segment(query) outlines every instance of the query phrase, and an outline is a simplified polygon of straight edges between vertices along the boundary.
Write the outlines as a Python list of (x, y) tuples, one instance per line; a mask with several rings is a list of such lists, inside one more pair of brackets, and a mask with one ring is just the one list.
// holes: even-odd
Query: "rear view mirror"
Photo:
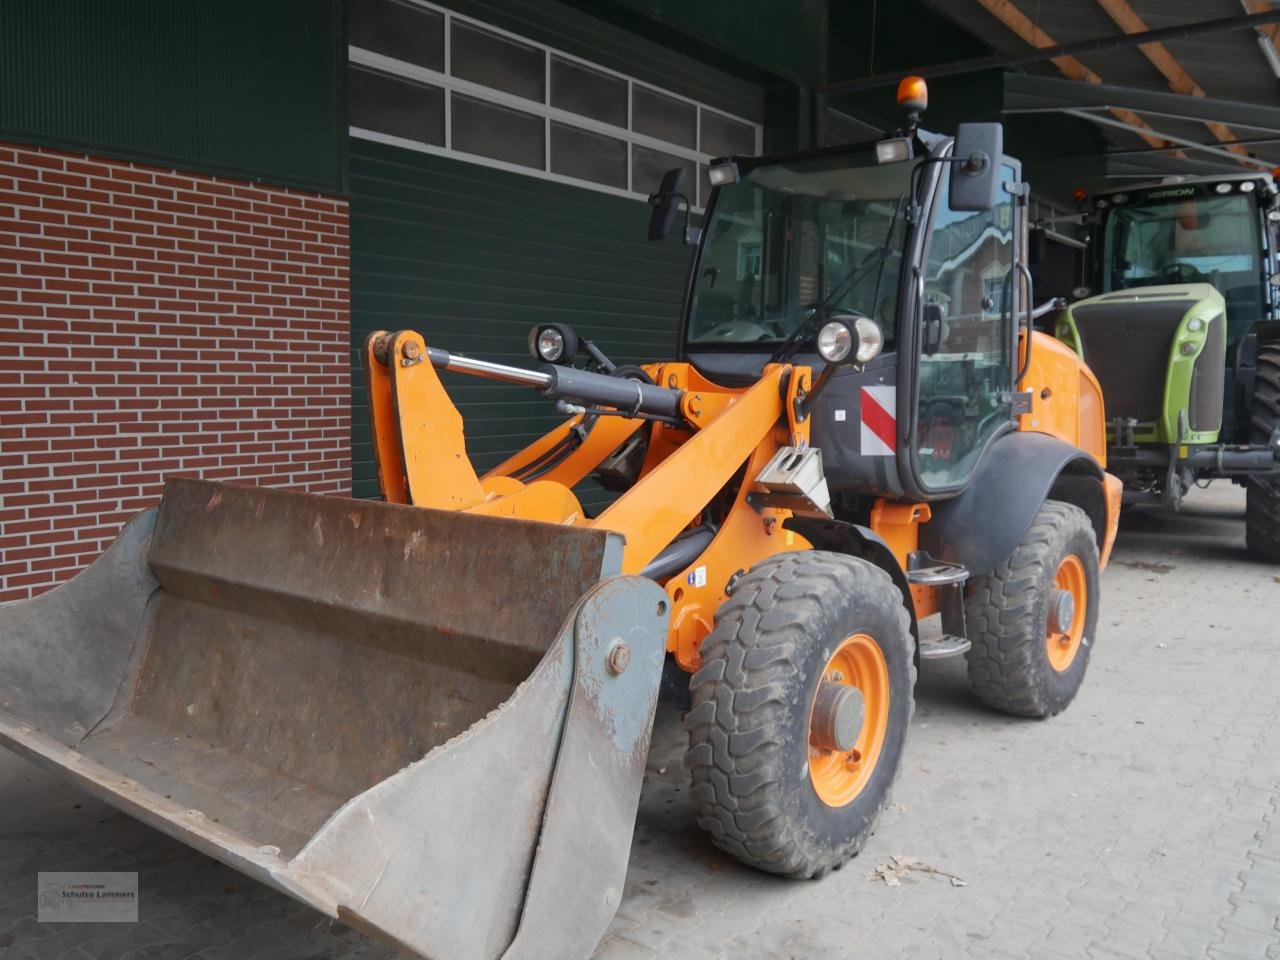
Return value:
[(670, 234), (682, 201), (688, 209), (689, 202), (685, 194), (686, 182), (686, 169), (682, 167), (666, 171), (656, 192), (647, 199), (653, 208), (648, 229), (648, 240), (653, 241), (662, 240)]
[(991, 210), (996, 206), (1000, 176), (1000, 167), (1003, 150), (1003, 126), (999, 123), (965, 123), (958, 126), (954, 146), (949, 192), (949, 206), (956, 211), (982, 212)]

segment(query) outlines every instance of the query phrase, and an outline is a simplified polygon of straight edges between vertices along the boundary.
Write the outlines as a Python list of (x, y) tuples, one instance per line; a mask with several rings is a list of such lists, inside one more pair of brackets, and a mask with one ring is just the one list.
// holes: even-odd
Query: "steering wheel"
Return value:
[(1182, 261), (1174, 261), (1168, 265), (1166, 269), (1173, 283), (1189, 283), (1202, 282), (1205, 278), (1203, 273), (1193, 266)]
[(737, 320), (732, 320), (718, 324), (710, 329), (700, 340), (705, 343), (715, 341), (730, 343), (739, 343), (764, 340), (772, 340), (775, 336), (769, 329), (762, 325), (751, 321)]

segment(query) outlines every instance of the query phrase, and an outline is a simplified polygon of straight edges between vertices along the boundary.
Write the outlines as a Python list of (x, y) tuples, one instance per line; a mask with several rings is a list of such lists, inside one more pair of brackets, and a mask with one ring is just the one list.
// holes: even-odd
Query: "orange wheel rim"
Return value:
[(863, 790), (873, 774), (884, 745), (888, 726), (891, 693), (889, 671), (881, 649), (871, 636), (864, 634), (854, 634), (844, 640), (831, 655), (823, 669), (819, 690), (826, 684), (838, 684), (852, 687), (860, 697), (863, 709), (861, 726), (851, 749), (845, 750), (820, 746), (821, 739), (815, 726), (818, 721), (816, 708), (819, 694), (816, 690), (810, 709), (809, 774), (812, 785), (819, 798), (829, 806), (840, 807), (852, 802)]
[[(1075, 554), (1065, 557), (1054, 576), (1047, 619), (1045, 644), (1049, 664), (1058, 673), (1068, 669), (1075, 660), (1083, 639), (1088, 600), (1087, 579), (1083, 562)], [(1071, 613), (1068, 625), (1055, 622), (1054, 608), (1059, 602), (1061, 593), (1069, 594), (1071, 599)]]

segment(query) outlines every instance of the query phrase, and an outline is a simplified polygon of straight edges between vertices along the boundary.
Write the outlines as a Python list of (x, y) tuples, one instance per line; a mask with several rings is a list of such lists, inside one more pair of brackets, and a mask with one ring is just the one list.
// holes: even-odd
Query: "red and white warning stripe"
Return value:
[(862, 455), (873, 456), (892, 456), (896, 451), (896, 386), (870, 386), (861, 388), (860, 404), (861, 412), (860, 450)]

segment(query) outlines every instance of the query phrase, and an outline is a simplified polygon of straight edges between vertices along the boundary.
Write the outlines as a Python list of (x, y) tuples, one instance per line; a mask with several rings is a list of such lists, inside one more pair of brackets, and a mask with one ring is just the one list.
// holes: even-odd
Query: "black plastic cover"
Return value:
[[(1045, 500), (1049, 498), (1065, 470), (1094, 481), (1100, 498), (1103, 470), (1092, 457), (1075, 447), (1048, 435), (1029, 432), (1012, 432), (995, 439), (979, 463), (967, 488), (954, 498), (932, 503), (932, 520), (920, 527), (920, 547), (937, 559), (962, 564), (975, 576), (990, 574), (1021, 543)], [(1074, 489), (1060, 499), (1076, 502), (1080, 492)]]

